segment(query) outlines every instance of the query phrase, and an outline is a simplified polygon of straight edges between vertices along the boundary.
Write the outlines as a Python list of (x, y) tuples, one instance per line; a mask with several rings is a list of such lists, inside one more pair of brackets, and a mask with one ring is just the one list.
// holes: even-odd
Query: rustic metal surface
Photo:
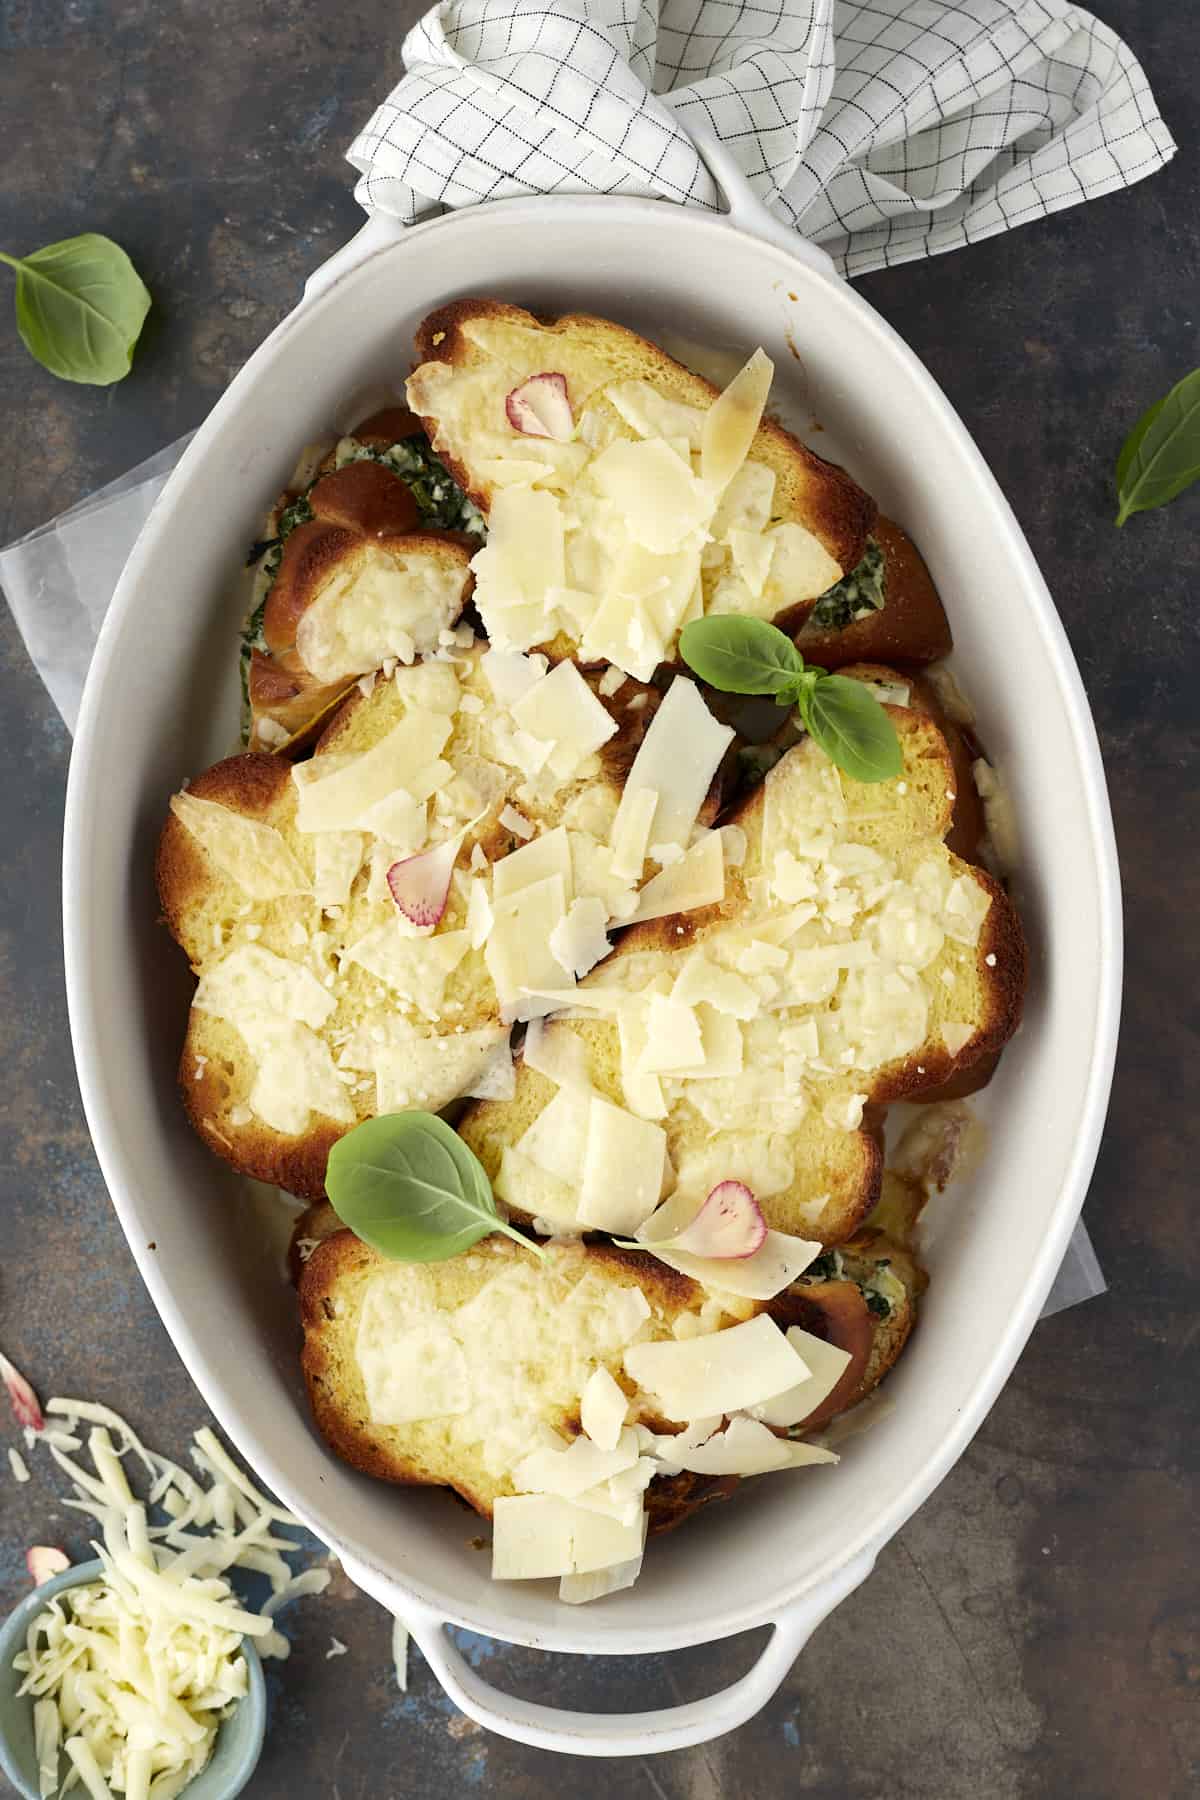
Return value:
[[(345, 1582), (292, 1612), (295, 1654), (273, 1681), (273, 1725), (254, 1800), (378, 1800), (479, 1789), (537, 1800), (559, 1793), (710, 1800), (717, 1795), (1077, 1797), (1081, 1800), (1174, 1800), (1200, 1787), (1200, 1516), (1196, 1053), (1200, 677), (1195, 596), (1200, 493), (1114, 532), (1109, 475), (1121, 435), (1146, 404), (1198, 360), (1195, 304), (1200, 232), (1195, 203), (1200, 43), (1190, 9), (1155, 0), (1100, 0), (1102, 13), (1138, 47), (1182, 154), (1151, 183), (957, 254), (868, 279), (862, 288), (924, 358), (974, 433), (1016, 508), (1063, 613), (1098, 715), (1123, 855), (1130, 939), (1125, 1027), (1111, 1118), (1087, 1213), (1112, 1293), (1039, 1326), (1007, 1389), (960, 1466), (882, 1556), (874, 1578), (830, 1619), (761, 1718), (722, 1743), (637, 1765), (574, 1764), (488, 1737), (455, 1713), (418, 1659), (406, 1698), (389, 1680), (387, 1621)], [(28, 359), (0, 306), (0, 544), (32, 527), (197, 423), (315, 266), (357, 226), (342, 149), (397, 65), (412, 0), (330, 8), (305, 0), (0, 0), (0, 247), (16, 252), (84, 228), (107, 231), (130, 249), (156, 299), (134, 375), (109, 392), (58, 384)], [(0, 1343), (48, 1389), (101, 1396), (137, 1420), (161, 1449), (181, 1450), (204, 1412), (142, 1289), (96, 1171), (74, 1084), (62, 987), (57, 889), (67, 737), (0, 608), (0, 1205)], [(579, 1661), (469, 1644), (493, 1679), (558, 1704), (627, 1709), (709, 1692), (743, 1670), (755, 1644), (747, 1640), (645, 1663)], [(20, 1488), (0, 1469), (0, 1606), (24, 1592), (23, 1546), (78, 1537), (44, 1472)], [(335, 1634), (349, 1654), (325, 1661)]]

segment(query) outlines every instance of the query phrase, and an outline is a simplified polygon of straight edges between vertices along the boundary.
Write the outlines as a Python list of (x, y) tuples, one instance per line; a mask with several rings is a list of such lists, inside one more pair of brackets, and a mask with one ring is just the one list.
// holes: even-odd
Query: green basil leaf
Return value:
[(336, 1214), (356, 1235), (390, 1259), (417, 1263), (446, 1261), (492, 1233), (501, 1231), (540, 1257), (541, 1249), (499, 1218), (488, 1177), (472, 1151), (445, 1121), (433, 1114), (415, 1111), (380, 1116), (363, 1123), (336, 1142), (328, 1155), (326, 1189)]
[(133, 350), (152, 300), (125, 251), (105, 236), (88, 233), (47, 246), (22, 259), (0, 253), (0, 259), (16, 271), (16, 315), (19, 332), (30, 353), (51, 373), (63, 379), (95, 385), (110, 385), (130, 372)]
[(687, 665), (706, 683), (721, 691), (752, 695), (780, 695), (789, 693), (806, 667), (790, 639), (776, 627), (760, 619), (738, 615), (715, 615), (695, 620), (684, 626), (679, 642), (680, 654)]
[(895, 728), (875, 693), (865, 684), (843, 676), (827, 675), (799, 703), (803, 720), (811, 736), (838, 767), (857, 781), (869, 783), (890, 779), (901, 774), (902, 756)]
[(1116, 524), (1121, 527), (1133, 514), (1165, 505), (1200, 478), (1200, 368), (1183, 378), (1164, 398), (1148, 409), (1129, 434), (1118, 458), (1116, 477), (1119, 505)]

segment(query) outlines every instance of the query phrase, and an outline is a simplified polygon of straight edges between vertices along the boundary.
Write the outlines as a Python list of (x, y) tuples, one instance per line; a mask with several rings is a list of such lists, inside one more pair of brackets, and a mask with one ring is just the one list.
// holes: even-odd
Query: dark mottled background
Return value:
[[(1200, 492), (1114, 532), (1109, 473), (1125, 428), (1199, 357), (1197, 316), (1200, 35), (1193, 6), (1158, 0), (1098, 0), (1142, 56), (1181, 155), (1145, 185), (945, 258), (868, 278), (862, 288), (923, 357), (964, 417), (1014, 505), (1057, 599), (1089, 687), (1104, 747), (1123, 858), (1129, 933), (1125, 1029), (1111, 1116), (1087, 1214), (1112, 1292), (1039, 1326), (1006, 1391), (959, 1468), (884, 1553), (872, 1581), (833, 1615), (764, 1714), (733, 1738), (648, 1763), (572, 1764), (486, 1736), (455, 1714), (419, 1661), (406, 1698), (389, 1683), (385, 1617), (344, 1583), (291, 1613), (296, 1652), (274, 1684), (274, 1729), (252, 1791), (257, 1800), (380, 1800), (477, 1788), (539, 1800), (560, 1792), (701, 1800), (727, 1795), (1172, 1800), (1200, 1789), (1200, 1655), (1196, 1126), (1199, 670), (1196, 623)], [(0, 248), (17, 252), (85, 228), (106, 231), (130, 249), (156, 302), (133, 375), (107, 392), (58, 384), (30, 361), (6, 321), (0, 328), (0, 543), (9, 541), (196, 424), (265, 333), (296, 300), (303, 277), (357, 227), (343, 149), (398, 65), (403, 30), (420, 7), (373, 0), (338, 9), (301, 0), (0, 0)], [(0, 610), (0, 1193), (3, 1197), (0, 1341), (43, 1386), (105, 1397), (140, 1421), (159, 1448), (182, 1448), (203, 1410), (138, 1281), (95, 1168), (73, 1078), (60, 970), (59, 847), (68, 739)], [(583, 1662), (473, 1644), (494, 1677), (564, 1704), (629, 1708), (713, 1690), (745, 1666), (752, 1645), (734, 1643), (646, 1664)], [(23, 1546), (71, 1535), (45, 1478), (17, 1489), (0, 1466), (0, 1604), (24, 1591)], [(324, 1660), (333, 1633), (350, 1654)]]

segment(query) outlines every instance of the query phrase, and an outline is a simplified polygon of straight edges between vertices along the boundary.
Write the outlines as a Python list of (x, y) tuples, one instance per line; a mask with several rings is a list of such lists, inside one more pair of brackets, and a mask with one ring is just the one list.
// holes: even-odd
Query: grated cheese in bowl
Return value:
[[(277, 1528), (301, 1523), (256, 1488), (207, 1427), (195, 1434), (192, 1457), (201, 1478), (145, 1447), (126, 1422), (106, 1408), (78, 1400), (51, 1400), (42, 1430), (26, 1429), (27, 1443), (46, 1447), (75, 1488), (63, 1504), (96, 1520), (101, 1536), (93, 1543), (103, 1573), (54, 1596), (36, 1617), (13, 1667), (24, 1676), (19, 1692), (31, 1698), (42, 1800), (79, 1786), (94, 1800), (174, 1800), (209, 1762), (221, 1724), (247, 1695), (250, 1677), (243, 1642), (252, 1639), (260, 1656), (286, 1657), (291, 1646), (273, 1622), (279, 1609), (296, 1596), (321, 1593), (332, 1578), (326, 1567), (294, 1574), (285, 1558), (304, 1547)], [(228, 1580), (234, 1568), (266, 1576), (272, 1593), (257, 1611), (243, 1606)], [(146, 1493), (135, 1494), (128, 1475), (139, 1464)], [(93, 1470), (74, 1458), (85, 1438)], [(67, 1757), (65, 1779), (59, 1787), (60, 1751)]]

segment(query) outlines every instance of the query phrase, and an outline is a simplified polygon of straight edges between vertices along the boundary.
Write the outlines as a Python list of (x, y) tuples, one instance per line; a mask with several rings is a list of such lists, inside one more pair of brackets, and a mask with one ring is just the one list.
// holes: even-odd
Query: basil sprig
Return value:
[(1183, 378), (1167, 395), (1152, 405), (1136, 423), (1122, 447), (1115, 470), (1119, 507), (1115, 522), (1120, 528), (1133, 514), (1168, 504), (1200, 477), (1200, 368)]
[(795, 706), (808, 733), (838, 767), (858, 782), (872, 783), (897, 777), (902, 770), (902, 756), (896, 730), (874, 691), (864, 683), (808, 666), (787, 635), (764, 620), (738, 615), (712, 615), (690, 622), (681, 632), (679, 648), (684, 661), (704, 681), (720, 691), (773, 696), (778, 704)]
[(539, 1257), (545, 1252), (499, 1217), (487, 1174), (471, 1150), (445, 1121), (429, 1112), (409, 1111), (366, 1120), (335, 1143), (328, 1157), (325, 1189), (337, 1215), (359, 1238), (393, 1260), (416, 1263), (448, 1260), (494, 1232), (503, 1233)]
[(0, 251), (0, 261), (16, 271), (16, 316), (19, 333), (31, 354), (56, 377), (81, 383), (107, 386), (123, 378), (131, 368), (133, 351), (151, 304), (150, 295), (125, 251), (104, 235), (87, 233), (49, 245), (21, 259)]

